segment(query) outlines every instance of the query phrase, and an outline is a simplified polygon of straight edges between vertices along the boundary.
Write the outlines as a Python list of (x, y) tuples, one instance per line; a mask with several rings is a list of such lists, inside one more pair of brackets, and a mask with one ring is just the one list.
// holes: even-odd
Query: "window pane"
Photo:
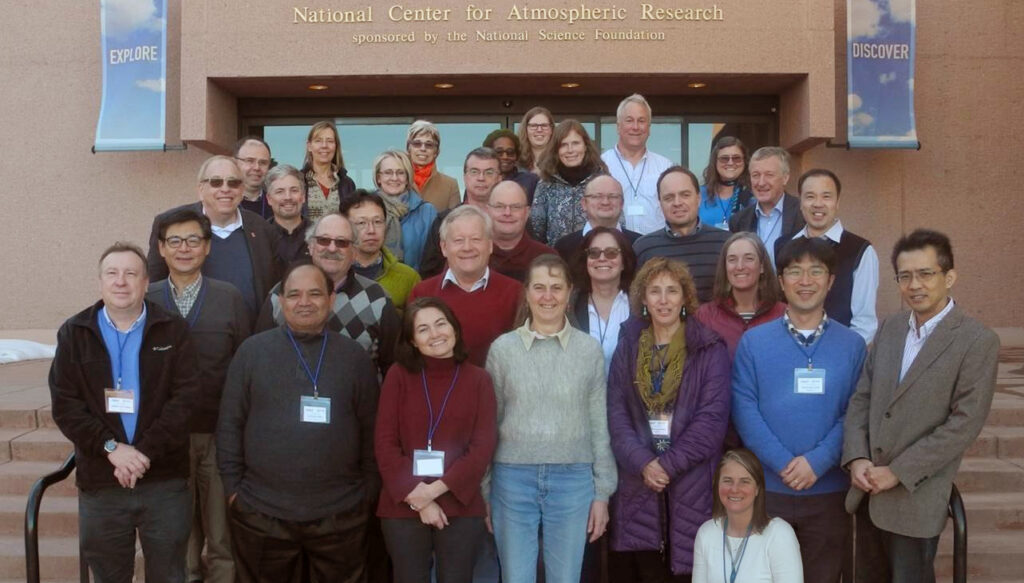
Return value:
[(703, 173), (708, 163), (711, 147), (718, 138), (725, 136), (733, 136), (739, 138), (747, 148), (749, 155), (762, 146), (776, 145), (771, 135), (771, 125), (766, 122), (747, 123), (739, 122), (724, 122), (720, 123), (688, 123), (688, 158), (689, 168), (700, 178), (703, 185)]
[(435, 123), (441, 133), (441, 150), (436, 164), (440, 171), (454, 178), (459, 184), (460, 193), (464, 192), (465, 186), (463, 180), (463, 168), (466, 155), (472, 150), (483, 145), (484, 140), (489, 133), (504, 126), (497, 120), (493, 122), (454, 123)]
[[(647, 144), (648, 149), (667, 158), (674, 163), (678, 163), (682, 156), (681, 121), (677, 119), (665, 119), (653, 118), (650, 135)], [(602, 120), (601, 131), (601, 151), (603, 152), (615, 146), (618, 140), (618, 134), (614, 118), (607, 118)]]

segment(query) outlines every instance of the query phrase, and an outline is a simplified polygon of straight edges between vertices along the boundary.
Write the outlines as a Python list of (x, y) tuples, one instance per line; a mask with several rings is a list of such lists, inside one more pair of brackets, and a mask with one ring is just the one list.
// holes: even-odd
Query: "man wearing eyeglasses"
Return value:
[(682, 166), (672, 166), (659, 177), (656, 186), (664, 220), (662, 228), (641, 237), (634, 242), (638, 268), (654, 257), (668, 257), (686, 263), (696, 286), (697, 297), (701, 304), (711, 300), (715, 273), (720, 252), (731, 233), (700, 222), (699, 217), (700, 194), (698, 180), (694, 174)]
[[(222, 391), (228, 368), (234, 353), (251, 332), (251, 319), (243, 298), (234, 286), (201, 274), (201, 268), (210, 250), (211, 228), (209, 219), (193, 209), (185, 208), (165, 216), (158, 225), (158, 249), (169, 270), (169, 278), (149, 284), (146, 299), (185, 319), (193, 342), (197, 349), (201, 391), (193, 406), (193, 412), (188, 430), (190, 435), (190, 488), (193, 501), (192, 526), (187, 555), (187, 581), (204, 581), (208, 583), (231, 583), (234, 579), (234, 561), (232, 555), (224, 492), (216, 463), (214, 438)], [(204, 544), (206, 549), (206, 561), (202, 559)]]
[(301, 214), (306, 200), (305, 180), (303, 174), (292, 165), (284, 164), (275, 167), (266, 173), (265, 182), (266, 198), (274, 214), (269, 222), (281, 237), (277, 247), (277, 256), (281, 263), (286, 266), (296, 261), (308, 258), (309, 254), (305, 239), (306, 230), (312, 222)]
[(202, 269), (203, 274), (232, 284), (240, 291), (251, 313), (255, 315), (269, 291), (280, 278), (281, 266), (276, 253), (279, 236), (268, 222), (255, 213), (240, 208), (244, 181), (243, 174), (235, 159), (227, 156), (213, 156), (204, 161), (199, 170), (197, 191), (199, 202), (166, 211), (155, 218), (149, 241), (148, 264), (151, 280), (167, 279), (169, 271), (159, 252), (158, 224), (168, 215), (186, 207), (202, 213), (210, 220), (213, 234), (210, 251)]
[[(331, 278), (336, 296), (332, 306), (332, 315), (328, 322), (329, 328), (356, 341), (372, 356), (382, 379), (394, 360), (394, 350), (400, 329), (400, 322), (395, 307), (385, 290), (377, 282), (357, 274), (353, 269), (356, 242), (354, 229), (348, 218), (337, 212), (318, 218), (307, 231), (306, 239), (313, 264), (323, 269)], [(281, 284), (272, 289), (264, 303), (255, 327), (257, 333), (282, 325), (284, 321), (280, 294)]]
[(272, 165), (272, 160), (269, 145), (261, 139), (253, 136), (248, 136), (238, 141), (235, 146), (234, 156), (244, 177), (244, 184), (243, 197), (240, 205), (242, 209), (251, 211), (268, 220), (272, 215), (271, 207), (265, 195), (264, 184), (265, 176)]
[(857, 384), (866, 355), (865, 343), (859, 335), (832, 319), (824, 309), (827, 293), (834, 280), (836, 255), (830, 243), (817, 238), (799, 238), (791, 241), (778, 252), (779, 280), (788, 304), (784, 317), (745, 331), (737, 348), (732, 375), (732, 420), (744, 444), (760, 458), (764, 468), (767, 513), (785, 519), (793, 528), (799, 541), (805, 582), (838, 583), (849, 551), (851, 521), (843, 506), (849, 482), (838, 461), (842, 450), (843, 422), (847, 404)]
[(542, 254), (555, 253), (553, 249), (533, 239), (525, 230), (530, 211), (527, 195), (522, 186), (515, 182), (507, 180), (499, 183), (492, 191), (487, 209), (493, 223), (493, 249), (488, 264), (493, 270), (523, 283), (530, 264), (534, 258)]
[(620, 223), (623, 206), (623, 193), (621, 184), (611, 175), (603, 175), (595, 178), (586, 185), (580, 205), (588, 221), (582, 229), (564, 236), (555, 243), (554, 249), (572, 266), (576, 254), (582, 251), (583, 238), (595, 227), (601, 226), (620, 230), (630, 243), (635, 242), (642, 234), (621, 227)]
[(880, 326), (856, 391), (849, 403), (845, 424), (842, 465), (849, 470), (850, 486), (845, 509), (856, 516), (856, 581), (935, 582), (934, 563), (939, 536), (946, 523), (951, 486), (965, 451), (974, 443), (988, 415), (995, 388), (999, 347), (999, 336), (966, 314), (949, 294), (957, 278), (950, 241), (944, 234), (921, 228), (901, 238), (894, 247), (891, 260), (902, 297), (911, 309), (886, 319)]
[(354, 228), (357, 239), (353, 247), (354, 251), (353, 272), (359, 275), (375, 281), (383, 287), (390, 297), (399, 315), (403, 313), (407, 298), (412, 289), (420, 280), (419, 274), (412, 268), (398, 260), (385, 244), (388, 229), (386, 204), (380, 195), (357, 189), (352, 196), (342, 200), (339, 212), (348, 218)]

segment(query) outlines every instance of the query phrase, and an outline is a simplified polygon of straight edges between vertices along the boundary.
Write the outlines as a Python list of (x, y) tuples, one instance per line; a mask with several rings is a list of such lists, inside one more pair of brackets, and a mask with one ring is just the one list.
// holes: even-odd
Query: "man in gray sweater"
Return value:
[(366, 526), (380, 483), (373, 453), (373, 430), (378, 394), (376, 375), (370, 356), (354, 341), (326, 328), (335, 297), (329, 277), (318, 265), (298, 265), (290, 268), (282, 283), (281, 303), (285, 324), (251, 337), (241, 345), (228, 371), (217, 429), (217, 457), (228, 502), (238, 581), (300, 581), (303, 559), (314, 582), (363, 582), (366, 559)]

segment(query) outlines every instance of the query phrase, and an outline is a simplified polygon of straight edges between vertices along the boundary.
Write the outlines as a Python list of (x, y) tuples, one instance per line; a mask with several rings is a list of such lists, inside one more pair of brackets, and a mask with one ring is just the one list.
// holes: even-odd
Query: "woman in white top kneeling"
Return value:
[(695, 540), (693, 583), (803, 583), (803, 576), (799, 544), (791, 526), (781, 518), (770, 518), (766, 512), (763, 468), (756, 455), (746, 449), (733, 449), (724, 454), (715, 472), (712, 517), (700, 527)]

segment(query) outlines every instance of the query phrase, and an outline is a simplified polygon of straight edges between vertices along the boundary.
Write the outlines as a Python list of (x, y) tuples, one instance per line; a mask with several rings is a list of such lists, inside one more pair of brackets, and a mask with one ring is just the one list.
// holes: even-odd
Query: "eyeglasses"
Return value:
[(228, 187), (233, 189), (241, 186), (243, 182), (241, 178), (206, 178), (199, 181), (202, 183), (208, 183), (213, 188), (221, 188), (226, 182)]
[(733, 163), (741, 163), (744, 159), (742, 155), (720, 155), (717, 157), (717, 161), (724, 164), (732, 162)]
[(397, 177), (406, 177), (406, 171), (401, 169), (389, 169), (387, 170), (382, 170), (378, 172), (378, 175), (390, 178)]
[(498, 175), (498, 171), (493, 169), (489, 169), (481, 171), (480, 169), (474, 168), (467, 171), (465, 173), (472, 177), (478, 177), (482, 175), (489, 178), (492, 178)]
[(236, 158), (237, 160), (249, 166), (255, 166), (257, 165), (262, 168), (270, 168), (270, 159), (245, 158)]
[(913, 271), (906, 271), (898, 273), (895, 277), (896, 280), (900, 286), (908, 286), (913, 280), (916, 277), (922, 284), (927, 285), (933, 282), (938, 275), (946, 273), (943, 270), (937, 271), (930, 269), (924, 269), (911, 272)]
[(527, 127), (529, 131), (541, 131), (546, 129), (550, 129), (553, 125), (550, 123), (528, 123)]
[(500, 213), (503, 213), (508, 211), (515, 212), (519, 212), (525, 209), (528, 205), (523, 203), (507, 204), (492, 204), (488, 203), (488, 207), (495, 210)]
[(191, 235), (187, 237), (172, 236), (162, 239), (165, 245), (173, 249), (177, 249), (184, 243), (190, 248), (196, 248), (200, 246), (205, 239), (206, 238), (196, 235)]
[(325, 236), (315, 236), (314, 239), (317, 245), (326, 248), (330, 247), (332, 243), (339, 249), (344, 249), (349, 247), (352, 243), (350, 240), (343, 238), (333, 238)]
[(784, 269), (782, 273), (784, 278), (794, 281), (803, 278), (805, 274), (815, 279), (821, 278), (827, 276), (829, 272), (827, 268), (819, 266), (815, 266), (805, 269), (798, 267), (792, 267)]
[(588, 259), (595, 260), (600, 259), (602, 255), (609, 260), (613, 260), (619, 257), (621, 253), (621, 249), (617, 247), (607, 247), (605, 248), (591, 247), (586, 249), (586, 254)]
[(496, 147), (495, 151), (498, 156), (516, 157), (517, 153), (515, 149), (497, 149)]
[(359, 230), (364, 230), (368, 226), (372, 225), (376, 231), (378, 229), (383, 229), (386, 223), (385, 219), (381, 218), (376, 218), (371, 220), (365, 220), (353, 221), (352, 223), (355, 228)]
[(584, 199), (585, 198), (591, 201), (608, 202), (612, 202), (617, 201), (622, 199), (622, 195), (614, 194), (591, 194), (589, 195), (584, 195)]
[(426, 149), (430, 150), (434, 149), (438, 146), (437, 142), (421, 140), (414, 140), (409, 142), (409, 147), (416, 149)]

